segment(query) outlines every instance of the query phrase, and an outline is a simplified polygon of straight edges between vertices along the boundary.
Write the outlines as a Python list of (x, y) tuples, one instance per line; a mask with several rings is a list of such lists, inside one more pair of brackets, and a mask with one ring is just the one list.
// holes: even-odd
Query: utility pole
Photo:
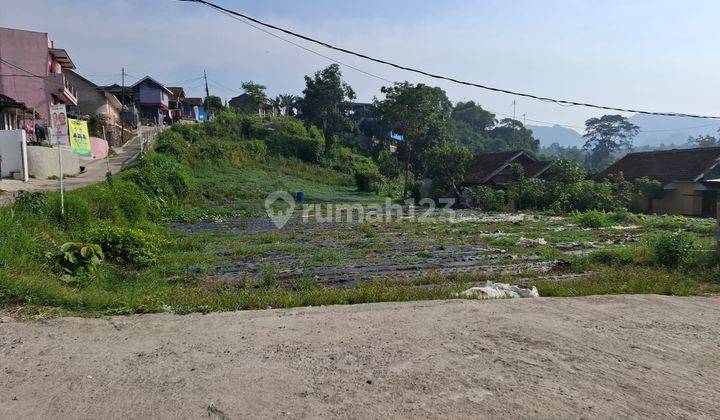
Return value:
[(208, 82), (206, 71), (204, 69), (203, 75), (205, 83), (206, 97), (206, 98), (210, 96)]
[(209, 119), (210, 112), (209, 108), (210, 106), (209, 99), (210, 95), (207, 76), (206, 72), (204, 69), (203, 74), (205, 85), (206, 96), (205, 105), (205, 112)]
[(123, 66), (122, 71), (122, 92), (121, 97), (122, 95), (121, 104), (121, 111), (120, 115), (121, 119), (121, 146), (124, 145), (124, 134), (125, 126), (124, 122), (125, 100), (125, 71)]
[[(513, 123), (512, 132), (512, 147), (515, 147), (516, 143), (516, 130)], [(512, 104), (513, 106), (513, 122), (517, 121), (516, 120), (516, 100), (513, 100)]]
[(527, 114), (523, 113), (523, 126), (526, 126), (526, 115)]

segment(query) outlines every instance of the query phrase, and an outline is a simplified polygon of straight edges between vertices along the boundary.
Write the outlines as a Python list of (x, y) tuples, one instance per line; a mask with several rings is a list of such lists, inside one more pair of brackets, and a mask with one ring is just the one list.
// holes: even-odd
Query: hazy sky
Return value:
[[(484, 84), (541, 95), (616, 106), (691, 113), (720, 115), (720, 32), (717, 27), (720, 14), (720, 1), (613, 1), (440, 0), (434, 1), (384, 0), (345, 1), (340, 0), (214, 0), (220, 4), (331, 43), (410, 66)], [(183, 83), (190, 96), (202, 96), (202, 70), (208, 70), (211, 93), (227, 99), (238, 94), (241, 81), (251, 80), (267, 85), (269, 94), (302, 92), (303, 76), (330, 64), (328, 60), (302, 50), (198, 4), (168, 0), (1, 0), (0, 26), (48, 32), (59, 47), (67, 49), (81, 73), (102, 84), (117, 82), (121, 67), (134, 77), (149, 75), (167, 84), (196, 79)], [(391, 81), (425, 82), (443, 87), (452, 101), (474, 100), (493, 112), (511, 115), (513, 97), (428, 79), (297, 41), (323, 54)], [(578, 107), (565, 107), (518, 98), (517, 117), (580, 126), (586, 118), (603, 113)], [(386, 82), (344, 67), (342, 72), (362, 101), (370, 101)]]

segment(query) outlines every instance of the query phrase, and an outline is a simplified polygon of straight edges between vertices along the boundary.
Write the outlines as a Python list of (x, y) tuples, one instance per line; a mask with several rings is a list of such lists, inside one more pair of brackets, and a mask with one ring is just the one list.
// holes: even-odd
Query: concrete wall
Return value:
[(100, 138), (94, 137), (90, 137), (90, 142), (93, 158), (95, 160), (99, 159), (103, 159), (107, 157), (109, 150), (108, 142)]
[[(53, 176), (59, 176), (59, 160), (57, 148), (53, 148), (37, 146), (27, 146), (29, 174), (37, 179), (46, 179)], [(61, 148), (63, 164), (63, 173), (67, 175), (76, 175), (80, 173), (80, 162), (78, 157), (69, 149)]]
[(23, 143), (25, 138), (23, 130), (0, 130), (0, 156), (2, 160), (0, 163), (0, 177), (9, 177), (12, 172), (23, 172)]
[(702, 191), (695, 191), (695, 183), (691, 182), (676, 182), (672, 184), (677, 188), (669, 190), (666, 190), (662, 199), (653, 199), (653, 212), (660, 214), (670, 214), (694, 216), (700, 216), (702, 213)]
[(72, 85), (78, 91), (78, 105), (74, 108), (80, 113), (86, 115), (104, 115), (109, 124), (119, 123), (120, 113), (120, 109), (113, 106), (105, 95), (103, 91), (99, 90), (97, 85), (91, 83), (71, 71), (68, 71), (64, 73)]

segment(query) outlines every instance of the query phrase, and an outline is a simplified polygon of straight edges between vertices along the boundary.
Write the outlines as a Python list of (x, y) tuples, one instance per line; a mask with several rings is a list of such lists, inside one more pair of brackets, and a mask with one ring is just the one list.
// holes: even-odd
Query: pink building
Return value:
[(62, 69), (75, 69), (75, 66), (65, 49), (56, 48), (47, 33), (36, 32), (5, 28), (0, 28), (0, 93), (22, 103), (29, 109), (36, 111), (47, 126), (51, 104), (64, 103), (68, 105), (77, 105), (77, 95), (75, 90), (70, 84), (62, 73)]

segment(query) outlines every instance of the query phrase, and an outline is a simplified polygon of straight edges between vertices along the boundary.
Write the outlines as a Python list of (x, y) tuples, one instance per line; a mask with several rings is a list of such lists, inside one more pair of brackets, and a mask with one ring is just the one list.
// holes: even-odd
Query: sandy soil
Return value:
[(409, 417), (576, 418), (720, 418), (720, 299), (647, 296), (618, 296), (565, 299), (412, 302), (180, 316), (166, 314), (94, 319), (65, 318), (36, 322), (20, 322), (4, 317), (0, 327), (0, 418), (171, 418), (324, 417), (357, 418)]

